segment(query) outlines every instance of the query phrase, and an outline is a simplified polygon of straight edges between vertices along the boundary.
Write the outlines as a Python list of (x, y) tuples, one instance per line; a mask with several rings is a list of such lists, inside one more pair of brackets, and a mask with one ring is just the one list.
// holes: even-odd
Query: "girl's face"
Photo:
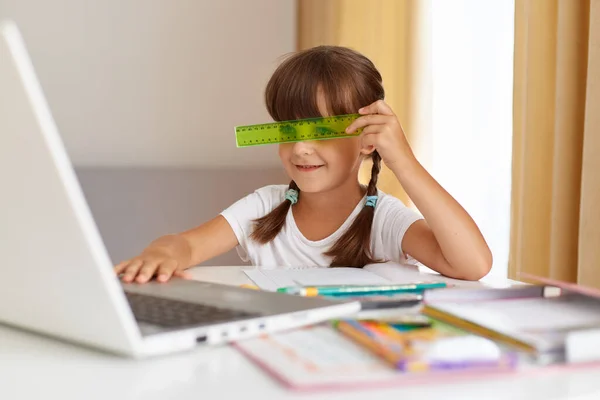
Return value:
[[(358, 182), (358, 173), (363, 157), (361, 149), (361, 141), (359, 137), (354, 136), (348, 138), (320, 140), (291, 143), (284, 143), (279, 145), (279, 155), (286, 171), (290, 178), (294, 180), (302, 192), (315, 193), (328, 191), (336, 188), (352, 180)], [(319, 110), (322, 116), (329, 116), (323, 96), (320, 92), (317, 98)]]

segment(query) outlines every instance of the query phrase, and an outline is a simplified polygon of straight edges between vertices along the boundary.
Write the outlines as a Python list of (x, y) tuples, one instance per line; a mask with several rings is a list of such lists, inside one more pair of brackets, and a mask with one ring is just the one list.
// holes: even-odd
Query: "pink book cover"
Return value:
[(600, 368), (600, 362), (590, 362), (574, 364), (560, 364), (534, 367), (528, 365), (514, 369), (463, 372), (431, 373), (417, 374), (410, 376), (399, 373), (394, 376), (388, 376), (381, 379), (364, 380), (359, 377), (352, 381), (348, 381), (345, 376), (338, 381), (321, 382), (317, 381), (313, 382), (297, 381), (294, 377), (284, 373), (262, 356), (257, 354), (238, 344), (233, 344), (237, 349), (283, 387), (293, 391), (302, 392), (320, 392), (366, 390), (406, 387), (408, 385), (450, 385), (476, 381), (498, 379), (512, 376), (517, 377), (535, 377), (543, 375), (562, 374), (566, 371), (587, 370), (591, 368)]
[(564, 291), (582, 294), (591, 297), (600, 298), (600, 290), (576, 284), (538, 276), (526, 273), (522, 273), (518, 275), (523, 278), (528, 279), (535, 282), (557, 287)]

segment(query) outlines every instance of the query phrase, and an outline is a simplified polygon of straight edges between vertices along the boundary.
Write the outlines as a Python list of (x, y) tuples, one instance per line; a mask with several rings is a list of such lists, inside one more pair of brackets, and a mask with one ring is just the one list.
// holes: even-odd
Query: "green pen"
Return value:
[(388, 294), (414, 292), (418, 292), (431, 289), (448, 287), (445, 282), (424, 282), (422, 283), (401, 284), (379, 285), (350, 285), (336, 286), (332, 285), (328, 286), (295, 287), (284, 287), (277, 289), (278, 292), (283, 293), (305, 296), (318, 296), (323, 295), (327, 296), (346, 295), (377, 294)]

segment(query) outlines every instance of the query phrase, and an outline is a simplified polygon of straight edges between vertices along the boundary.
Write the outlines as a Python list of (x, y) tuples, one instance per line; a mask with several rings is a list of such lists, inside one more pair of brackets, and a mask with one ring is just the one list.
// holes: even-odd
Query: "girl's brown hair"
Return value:
[[(358, 109), (384, 98), (384, 92), (381, 75), (370, 60), (361, 54), (349, 48), (333, 46), (319, 46), (292, 54), (279, 65), (267, 85), (265, 95), (266, 106), (271, 116), (276, 121), (321, 117), (317, 103), (317, 94), (321, 89), (325, 96), (326, 107), (330, 115), (338, 115), (356, 113)], [(364, 206), (350, 227), (325, 254), (333, 258), (331, 266), (362, 267), (367, 264), (381, 261), (373, 259), (370, 244), (371, 227), (375, 208)], [(291, 202), (286, 199), (270, 213), (256, 220), (251, 238), (261, 244), (265, 244), (273, 240), (284, 226)], [(382, 158), (374, 151), (371, 155), (373, 162), (370, 180), (367, 187), (367, 196), (377, 195), (377, 181)], [(301, 192), (293, 180), (288, 187)]]

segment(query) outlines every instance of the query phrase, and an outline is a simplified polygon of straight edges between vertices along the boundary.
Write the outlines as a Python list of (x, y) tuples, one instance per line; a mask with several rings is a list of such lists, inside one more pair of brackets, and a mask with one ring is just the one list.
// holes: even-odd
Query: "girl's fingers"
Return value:
[(127, 261), (123, 261), (114, 267), (113, 269), (116, 275), (120, 275), (131, 262), (131, 260), (125, 260)]
[(384, 127), (383, 125), (370, 125), (363, 129), (361, 133), (360, 137), (363, 138), (370, 135), (381, 133), (381, 132)]
[(155, 274), (157, 275), (157, 280), (161, 282), (166, 282), (173, 276), (174, 276), (184, 279), (192, 279), (192, 276), (189, 272), (177, 270), (179, 263), (174, 260), (168, 260), (164, 262), (139, 259), (131, 259), (120, 263), (114, 267), (114, 271), (118, 275), (122, 274), (121, 279), (126, 283), (130, 283), (134, 281), (138, 283), (145, 283), (152, 279)]
[(136, 278), (136, 282), (141, 283), (145, 283), (149, 281), (153, 276), (157, 269), (159, 264), (159, 262), (155, 261), (146, 261), (143, 266), (139, 271)]
[(141, 260), (134, 260), (125, 270), (122, 279), (124, 282), (129, 283), (133, 281), (139, 270), (143, 265), (143, 261)]
[(178, 265), (178, 262), (174, 260), (168, 260), (161, 264), (158, 269), (158, 273), (157, 280), (160, 282), (167, 282), (172, 276), (176, 269)]
[(378, 114), (391, 116), (395, 115), (390, 107), (382, 100), (379, 100), (371, 104), (358, 110), (360, 114)]
[(193, 279), (192, 274), (186, 271), (176, 270), (172, 275), (180, 278), (189, 280), (192, 279)]
[(346, 129), (346, 133), (351, 133), (357, 130), (366, 126), (373, 125), (381, 125), (387, 123), (389, 120), (390, 116), (384, 115), (372, 114), (368, 114), (370, 115), (365, 115), (358, 118), (351, 123)]

